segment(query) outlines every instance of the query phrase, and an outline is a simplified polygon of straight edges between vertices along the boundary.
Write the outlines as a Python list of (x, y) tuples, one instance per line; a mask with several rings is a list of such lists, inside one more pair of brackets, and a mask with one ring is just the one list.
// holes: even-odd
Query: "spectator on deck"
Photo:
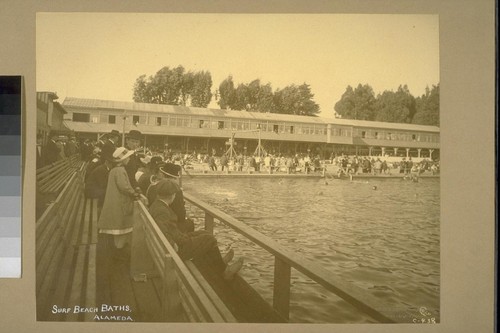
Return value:
[(51, 133), (50, 139), (42, 151), (43, 158), (45, 163), (44, 164), (46, 165), (54, 163), (60, 159), (60, 149), (57, 144), (58, 136), (56, 133)]
[(209, 157), (208, 162), (208, 164), (211, 171), (217, 171), (217, 166), (216, 164), (214, 155), (213, 154)]
[[(155, 176), (156, 178), (163, 159), (159, 156), (152, 156), (148, 164), (143, 170), (138, 179), (138, 184), (143, 194), (146, 194), (149, 186), (155, 181)], [(147, 161), (142, 159), (141, 159), (141, 161)]]
[[(130, 236), (133, 229), (133, 201), (139, 198), (139, 193), (134, 190), (130, 183), (125, 167), (129, 161), (134, 152), (130, 151), (123, 147), (118, 147), (112, 155), (115, 166), (109, 172), (107, 187), (101, 214), (98, 220), (98, 228), (100, 234), (106, 234), (116, 249), (123, 249), (130, 241)], [(129, 253), (125, 251), (116, 251), (115, 256), (128, 260)]]
[(128, 150), (132, 152), (132, 155), (130, 155), (130, 159), (125, 168), (129, 177), (130, 184), (136, 191), (141, 190), (136, 179), (135, 180), (135, 175), (137, 171), (141, 164), (140, 158), (137, 154), (136, 151), (140, 146), (142, 134), (137, 130), (131, 130), (128, 134), (125, 141), (125, 145)]
[(103, 143), (101, 149), (101, 156), (102, 156), (104, 160), (110, 160), (112, 159), (112, 155), (117, 147), (117, 144), (120, 137), (120, 133), (116, 130), (112, 130), (106, 137), (103, 141)]
[(201, 265), (212, 269), (216, 272), (222, 275), (225, 280), (231, 280), (234, 276), (243, 266), (243, 259), (239, 258), (234, 264), (228, 265), (234, 255), (234, 251), (230, 250), (223, 258), (221, 254), (214, 236), (204, 230), (200, 230), (195, 232), (184, 232), (179, 229), (177, 225), (177, 217), (170, 207), (178, 191), (178, 186), (171, 180), (163, 179), (158, 185), (158, 194), (157, 198), (150, 207), (149, 211), (161, 230), (170, 242), (178, 247), (178, 254), (181, 259), (186, 260), (192, 259), (196, 266)]
[(108, 182), (109, 173), (114, 163), (110, 160), (104, 160), (104, 162), (100, 164), (92, 170), (86, 181), (85, 186), (85, 194), (87, 198), (97, 198), (98, 216), (99, 216), (103, 206)]

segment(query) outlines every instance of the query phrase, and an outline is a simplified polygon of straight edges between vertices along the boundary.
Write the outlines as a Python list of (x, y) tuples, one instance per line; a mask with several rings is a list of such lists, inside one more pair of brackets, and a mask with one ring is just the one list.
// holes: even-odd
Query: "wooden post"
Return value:
[(214, 222), (214, 217), (207, 211), (205, 211), (205, 230), (213, 234)]
[(177, 322), (182, 321), (182, 307), (180, 297), (179, 287), (175, 270), (175, 267), (173, 259), (170, 255), (166, 255), (164, 259), (164, 271), (163, 278), (162, 295), (161, 299), (162, 303), (162, 315), (163, 319), (167, 322)]
[(279, 314), (283, 316), (287, 321), (289, 318), (289, 312), (291, 276), (291, 266), (287, 263), (275, 256), (274, 282), (273, 299), (273, 306)]

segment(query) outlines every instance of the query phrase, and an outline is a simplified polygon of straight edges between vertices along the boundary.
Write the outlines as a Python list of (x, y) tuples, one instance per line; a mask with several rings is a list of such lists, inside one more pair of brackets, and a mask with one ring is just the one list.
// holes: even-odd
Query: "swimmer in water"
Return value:
[(377, 186), (373, 186), (372, 188), (373, 190), (377, 190)]

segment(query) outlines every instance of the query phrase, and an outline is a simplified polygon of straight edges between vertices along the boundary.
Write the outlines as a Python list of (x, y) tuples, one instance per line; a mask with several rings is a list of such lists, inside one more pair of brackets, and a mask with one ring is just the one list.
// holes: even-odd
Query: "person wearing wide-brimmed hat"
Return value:
[(106, 139), (102, 141), (104, 142), (101, 148), (101, 158), (102, 156), (103, 160), (111, 160), (114, 152), (117, 147), (117, 143), (120, 137), (120, 133), (116, 130), (112, 130), (111, 132), (106, 135)]
[(112, 239), (115, 249), (122, 249), (126, 244), (130, 242), (130, 237), (133, 227), (133, 200), (139, 198), (139, 196), (131, 185), (125, 168), (133, 152), (123, 147), (119, 147), (115, 151), (112, 156), (115, 165), (109, 172), (108, 180), (104, 202), (98, 222), (99, 233), (108, 237), (107, 241)]
[(211, 234), (205, 230), (201, 230), (193, 232), (185, 232), (179, 229), (177, 223), (177, 217), (171, 207), (172, 203), (178, 191), (179, 187), (172, 179), (162, 179), (157, 186), (157, 195), (156, 199), (150, 207), (149, 212), (162, 232), (171, 243), (175, 244), (178, 248), (178, 254), (181, 259), (186, 260), (192, 259), (195, 264), (211, 268), (222, 277), (226, 280), (231, 280), (234, 276), (243, 266), (243, 258), (239, 258), (235, 263), (229, 264), (235, 254), (232, 248), (223, 258), (218, 247), (216, 238)]

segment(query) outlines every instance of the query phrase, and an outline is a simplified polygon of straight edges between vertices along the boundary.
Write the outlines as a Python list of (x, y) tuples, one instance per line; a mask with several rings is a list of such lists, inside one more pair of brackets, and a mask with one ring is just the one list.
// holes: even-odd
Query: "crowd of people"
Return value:
[(191, 260), (197, 265), (205, 265), (217, 271), (223, 279), (230, 280), (244, 266), (242, 257), (233, 262), (234, 250), (230, 250), (223, 257), (219, 250), (216, 238), (209, 232), (202, 230), (196, 230), (193, 221), (186, 216), (183, 193), (178, 181), (182, 166), (159, 155), (150, 155), (138, 153), (142, 135), (138, 130), (131, 130), (125, 138), (125, 146), (118, 147), (119, 135), (118, 131), (113, 131), (104, 137), (100, 143), (91, 146), (92, 150), (83, 146), (82, 157), (88, 161), (85, 176), (85, 196), (91, 198), (96, 198), (98, 203), (98, 228), (100, 236), (99, 242), (103, 242), (106, 252), (114, 260), (128, 262), (130, 258), (131, 235), (133, 230), (133, 200), (141, 200), (148, 208), (151, 215), (165, 236), (176, 248), (180, 257), (184, 260)]
[(397, 160), (385, 158), (380, 156), (373, 157), (369, 156), (348, 156), (343, 154), (332, 158), (331, 163), (338, 167), (337, 176), (348, 175), (368, 174), (377, 175), (403, 174), (405, 178), (408, 178), (414, 180), (418, 180), (418, 176), (427, 171), (435, 175), (439, 173), (439, 161), (434, 161), (424, 158), (418, 162), (414, 162), (411, 157), (402, 157)]
[(80, 152), (80, 146), (74, 135), (66, 136), (68, 135), (59, 135), (56, 131), (49, 136), (47, 143), (43, 144), (43, 134), (37, 134), (36, 155), (36, 162), (37, 168), (52, 164), (67, 157), (72, 156)]

